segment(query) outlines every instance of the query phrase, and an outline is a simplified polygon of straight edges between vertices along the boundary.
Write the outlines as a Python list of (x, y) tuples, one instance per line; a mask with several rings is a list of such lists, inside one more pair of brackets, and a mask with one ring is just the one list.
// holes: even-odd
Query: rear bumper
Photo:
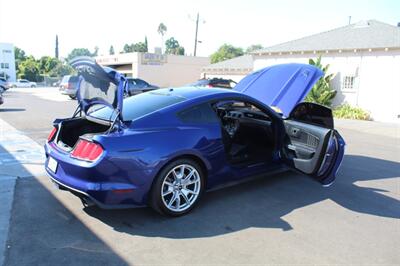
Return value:
[[(69, 154), (65, 154), (47, 143), (45, 146), (46, 154), (46, 158), (45, 169), (50, 177), (51, 181), (55, 183), (59, 189), (68, 191), (78, 197), (84, 202), (89, 203), (93, 203), (99, 207), (105, 209), (133, 208), (146, 206), (146, 198), (148, 190), (148, 185), (144, 184), (141, 186), (134, 184), (128, 176), (124, 176), (122, 173), (118, 177), (111, 175), (102, 175), (100, 169), (104, 172), (107, 167), (106, 163), (96, 162), (98, 163), (81, 162), (70, 157)], [(58, 164), (55, 172), (49, 169), (48, 165), (49, 157), (52, 157)]]
[(49, 174), (51, 181), (56, 185), (58, 189), (68, 191), (82, 200), (83, 204), (86, 205), (90, 206), (91, 205), (95, 205), (103, 209), (115, 209), (132, 208), (143, 207), (143, 206), (131, 204), (132, 205), (126, 204), (103, 204), (105, 203), (99, 201), (95, 198), (89, 194), (83, 191), (78, 190), (65, 184), (54, 178)]

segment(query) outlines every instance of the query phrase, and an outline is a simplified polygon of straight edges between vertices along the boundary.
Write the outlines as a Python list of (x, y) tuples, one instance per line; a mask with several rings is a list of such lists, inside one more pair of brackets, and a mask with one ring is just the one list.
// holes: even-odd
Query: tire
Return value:
[(77, 99), (76, 98), (76, 96), (74, 95), (69, 95), (69, 97), (73, 100)]
[[(191, 211), (199, 202), (205, 187), (205, 175), (203, 170), (198, 163), (190, 159), (184, 159), (186, 158), (173, 161), (164, 167), (158, 174), (150, 192), (149, 205), (156, 211), (163, 215), (175, 217), (181, 216)], [(182, 168), (184, 174), (182, 175)]]
[(31, 85), (31, 88), (35, 88), (36, 86), (35, 85)]

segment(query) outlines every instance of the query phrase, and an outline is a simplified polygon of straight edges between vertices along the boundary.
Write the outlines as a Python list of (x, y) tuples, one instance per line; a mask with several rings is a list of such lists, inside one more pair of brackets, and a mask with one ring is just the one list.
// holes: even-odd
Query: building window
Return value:
[(4, 67), (5, 69), (9, 69), (9, 63), (4, 63)]
[(344, 76), (342, 86), (342, 90), (354, 90), (355, 88), (354, 89), (355, 81), (355, 76)]
[(1, 69), (4, 69), (5, 68), (5, 64), (3, 63), (1, 63), (0, 66)]
[(11, 50), (3, 50), (3, 53), (11, 53)]

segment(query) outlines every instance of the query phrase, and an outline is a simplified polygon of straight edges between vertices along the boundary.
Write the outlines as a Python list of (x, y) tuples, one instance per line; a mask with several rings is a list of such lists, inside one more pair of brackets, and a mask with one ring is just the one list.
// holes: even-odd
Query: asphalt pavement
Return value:
[(346, 154), (336, 182), (330, 188), (324, 188), (309, 178), (292, 172), (255, 179), (245, 183), (206, 194), (199, 206), (191, 214), (178, 218), (165, 218), (148, 208), (121, 210), (102, 210), (95, 207), (84, 208), (78, 199), (69, 193), (56, 190), (42, 170), (43, 158), (40, 152), (55, 118), (70, 116), (76, 107), (76, 102), (61, 94), (54, 88), (8, 90), (5, 94), (5, 104), (0, 107), (0, 264), (3, 260), (4, 265), (139, 265), (248, 264), (279, 265), (286, 264), (387, 265), (400, 265), (400, 124), (342, 120), (335, 121), (337, 127), (347, 142)]

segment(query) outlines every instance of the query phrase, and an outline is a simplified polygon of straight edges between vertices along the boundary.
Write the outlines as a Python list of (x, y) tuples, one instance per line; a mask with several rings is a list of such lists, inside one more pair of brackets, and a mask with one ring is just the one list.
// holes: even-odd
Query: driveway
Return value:
[[(255, 179), (242, 184), (206, 194), (199, 206), (189, 215), (178, 218), (165, 218), (147, 208), (124, 210), (104, 210), (82, 207), (80, 201), (71, 194), (54, 189), (47, 176), (35, 170), (31, 170), (30, 161), (21, 163), (18, 169), (26, 174), (16, 179), (5, 254), (5, 265), (85, 265), (204, 264), (367, 264), (400, 265), (400, 142), (399, 125), (373, 122), (339, 120), (335, 123), (347, 142), (346, 154), (335, 184), (325, 189), (309, 178), (292, 172)], [(33, 146), (43, 143), (55, 116), (69, 116), (74, 110), (75, 102), (67, 99), (55, 101), (31, 92), (23, 91), (8, 91), (6, 97), (5, 112), (0, 110), (0, 119), (9, 126), (8, 133), (24, 135), (22, 144)], [(0, 143), (0, 148), (4, 158), (18, 158), (18, 151)], [(13, 146), (16, 150), (19, 144), (15, 141)]]

